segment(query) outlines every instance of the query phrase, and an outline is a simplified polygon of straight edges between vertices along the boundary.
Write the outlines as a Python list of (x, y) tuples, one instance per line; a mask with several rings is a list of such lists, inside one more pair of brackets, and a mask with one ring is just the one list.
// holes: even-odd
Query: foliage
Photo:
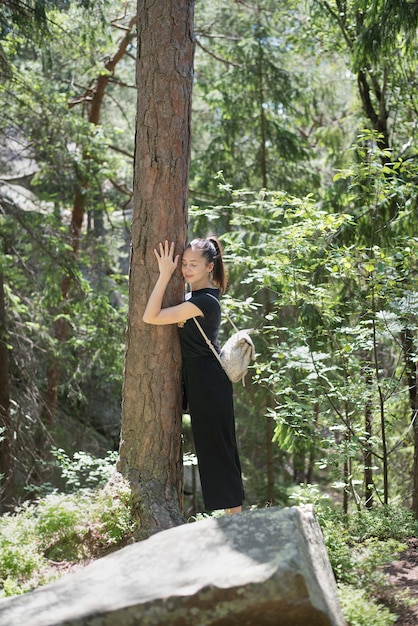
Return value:
[(111, 478), (114, 471), (114, 467), (118, 456), (116, 452), (108, 452), (105, 458), (96, 458), (83, 451), (75, 452), (71, 458), (67, 455), (63, 449), (53, 449), (52, 452), (65, 483), (64, 492), (71, 493), (83, 491), (95, 488), (101, 488), (105, 486)]
[(417, 534), (418, 524), (410, 510), (400, 506), (396, 506), (376, 508), (370, 511), (364, 510), (347, 515), (330, 506), (330, 500), (317, 485), (305, 485), (294, 489), (290, 497), (296, 505), (314, 503), (317, 518), (322, 530), (330, 562), (337, 581), (344, 616), (350, 625), (375, 626), (394, 623), (396, 616), (387, 608), (380, 603), (390, 595), (390, 606), (395, 609), (408, 601), (399, 594), (396, 598), (382, 568), (392, 561), (406, 547), (403, 541)]
[(350, 626), (389, 626), (397, 621), (397, 615), (391, 613), (389, 609), (383, 606), (377, 604), (370, 599), (368, 592), (362, 589), (353, 589), (352, 586), (341, 584), (338, 587), (339, 593), (339, 597), (343, 614), (345, 618)]
[[(13, 514), (5, 514), (0, 519), (0, 581), (4, 595), (12, 595), (28, 591), (57, 577), (64, 566), (88, 561), (116, 548), (134, 532), (134, 525), (131, 519), (131, 497), (129, 485), (119, 474), (115, 473), (103, 488), (78, 490), (70, 494), (52, 493), (39, 500), (36, 504), (27, 503)], [(74, 469), (75, 476), (79, 469), (76, 461)]]
[[(221, 181), (216, 195), (227, 201), (220, 206), (193, 211), (194, 229), (222, 231), (230, 265), (230, 289), (238, 298), (252, 297), (257, 311), (249, 325), (264, 326), (257, 343), (259, 357), (254, 374), (262, 389), (238, 395), (238, 415), (243, 415), (243, 432), (249, 433), (248, 422), (266, 412), (276, 421), (275, 440), (280, 449), (275, 472), (284, 481), (302, 481), (319, 468), (343, 495), (343, 506), (347, 508), (350, 497), (356, 508), (364, 497), (388, 502), (391, 496), (399, 494), (409, 503), (411, 484), (398, 478), (410, 474), (412, 438), (406, 367), (412, 368), (416, 352), (415, 274), (416, 260), (416, 209), (413, 138), (416, 131), (416, 75), (416, 8), (404, 2), (396, 3), (396, 12), (388, 11), (387, 3), (377, 2), (366, 11), (363, 3), (352, 1), (343, 6), (335, 2), (292, 3), (290, 21), (279, 10), (265, 13), (258, 3), (251, 8), (271, 27), (280, 14), (282, 26), (272, 58), (279, 59), (284, 40), (292, 56), (301, 60), (309, 87), (309, 105), (302, 95), (305, 84), (289, 73), (300, 106), (303, 102), (311, 122), (309, 136), (324, 181), (317, 197), (297, 198), (254, 191), (233, 191), (241, 183), (230, 166), (214, 159), (213, 171), (219, 171), (212, 184)], [(223, 78), (234, 88), (240, 83), (240, 68), (235, 68), (234, 46), (227, 36), (207, 35), (203, 27), (201, 44), (213, 54), (210, 64), (212, 75), (203, 67), (203, 99), (209, 104), (206, 94), (214, 98), (217, 123), (213, 146), (220, 153), (227, 151), (218, 125), (238, 121), (243, 143), (248, 137), (239, 98), (229, 97)], [(325, 215), (331, 219), (346, 217), (347, 221), (321, 230), (321, 218)], [(195, 129), (203, 118), (209, 140), (207, 111), (202, 106)], [(236, 160), (237, 174), (247, 176), (248, 165)], [(411, 325), (412, 348), (408, 351), (403, 335)], [(214, 6), (209, 23), (216, 25), (215, 33), (221, 32)], [(298, 124), (290, 109), (281, 103), (289, 119)], [(215, 59), (224, 58), (224, 72), (220, 71)], [(259, 454), (254, 454), (253, 466), (260, 468)], [(248, 37), (245, 50), (255, 50)], [(370, 411), (371, 423), (366, 425), (364, 415)], [(241, 8), (241, 23), (245, 22), (245, 8)], [(233, 103), (233, 114), (228, 112), (227, 103)], [(271, 43), (267, 35), (262, 47)], [(287, 209), (299, 205), (300, 212)], [(284, 498), (277, 487), (276, 498)], [(197, 95), (201, 95), (198, 76)]]
[[(93, 394), (107, 395), (116, 416), (119, 410), (122, 385), (125, 319), (127, 302), (127, 257), (125, 205), (130, 196), (130, 154), (134, 138), (123, 134), (136, 100), (125, 95), (121, 105), (118, 79), (129, 92), (130, 59), (122, 61), (104, 99), (102, 120), (111, 119), (116, 108), (121, 115), (118, 124), (95, 124), (90, 121), (90, 95), (105, 69), (103, 59), (110, 57), (118, 46), (121, 30), (131, 19), (127, 3), (92, 3), (84, 1), (69, 3), (12, 3), (0, 9), (0, 18), (7, 14), (9, 25), (2, 33), (0, 53), (8, 68), (0, 85), (0, 101), (5, 114), (0, 121), (0, 160), (3, 172), (0, 189), (0, 264), (4, 273), (9, 352), (9, 371), (15, 469), (22, 477), (33, 476), (37, 484), (47, 450), (40, 442), (52, 370), (60, 373), (57, 389), (58, 410), (49, 429), (52, 444), (68, 446), (57, 425), (63, 413), (72, 415), (72, 425), (82, 432), (91, 419)], [(40, 7), (42, 39), (31, 21), (32, 37), (25, 31), (26, 18)], [(102, 443), (105, 450), (116, 445), (117, 436)], [(74, 217), (76, 209), (82, 212), (80, 233)], [(17, 500), (22, 496), (22, 486), (18, 480)]]
[(290, 33), (281, 27), (288, 8), (270, 0), (247, 5), (243, 3), (228, 5), (219, 1), (198, 5), (196, 12), (197, 47), (196, 52), (196, 82), (194, 91), (193, 142), (193, 157), (191, 167), (191, 192), (198, 205), (208, 207), (208, 199), (221, 196), (213, 176), (219, 170), (236, 187), (277, 189), (282, 188), (294, 192), (317, 186), (319, 177), (310, 162), (310, 147), (308, 137), (297, 130), (309, 124), (304, 106), (309, 88), (305, 83), (303, 73), (292, 64)]
[[(13, 29), (21, 31), (24, 36), (32, 38), (37, 37), (41, 42), (44, 37), (49, 35), (50, 20), (48, 14), (51, 9), (61, 6), (60, 0), (29, 0), (25, 2), (21, 0), (10, 0), (1, 4), (0, 11), (0, 40)], [(72, 4), (79, 5), (90, 10), (93, 4), (92, 0), (74, 0)], [(67, 7), (72, 3), (67, 2)]]

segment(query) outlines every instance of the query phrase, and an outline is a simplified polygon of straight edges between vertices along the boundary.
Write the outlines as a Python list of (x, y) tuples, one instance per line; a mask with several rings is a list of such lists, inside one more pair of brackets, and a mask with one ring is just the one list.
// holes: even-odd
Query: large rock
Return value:
[(80, 571), (26, 595), (0, 601), (0, 626), (152, 626), (161, 624), (174, 626), (260, 626), (269, 625), (292, 626), (343, 626), (344, 622), (338, 603), (335, 584), (320, 530), (311, 506), (282, 509), (270, 508), (188, 524), (159, 533), (144, 541), (127, 547), (95, 562)]

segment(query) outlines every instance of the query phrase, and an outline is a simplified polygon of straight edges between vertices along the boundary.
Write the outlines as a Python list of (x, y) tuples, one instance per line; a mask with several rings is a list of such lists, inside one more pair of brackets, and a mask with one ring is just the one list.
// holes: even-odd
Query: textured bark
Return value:
[[(187, 233), (187, 201), (190, 152), (190, 127), (194, 45), (193, 26), (193, 0), (157, 0), (152, 3), (138, 0), (138, 48), (137, 71), (138, 100), (137, 111), (129, 303), (119, 469), (130, 481), (134, 497), (135, 511), (140, 519), (142, 537), (182, 522), (181, 507), (181, 357), (176, 326), (149, 326), (142, 322), (143, 310), (158, 276), (158, 269), (153, 250), (158, 242), (166, 239), (176, 242), (176, 253), (181, 253)], [(180, 302), (185, 294), (180, 273), (175, 273), (167, 289), (164, 306)]]

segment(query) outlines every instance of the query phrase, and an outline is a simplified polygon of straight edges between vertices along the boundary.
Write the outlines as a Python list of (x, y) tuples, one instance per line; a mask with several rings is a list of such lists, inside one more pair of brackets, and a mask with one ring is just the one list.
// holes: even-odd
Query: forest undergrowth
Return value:
[[(61, 493), (55, 490), (40, 496), (34, 501), (26, 503), (13, 513), (6, 514), (0, 518), (0, 597), (8, 597), (28, 592), (52, 581), (122, 547), (135, 537), (136, 526), (131, 517), (131, 496), (129, 486), (125, 479), (115, 471), (113, 452), (105, 459), (95, 459), (84, 453), (75, 454), (72, 460), (61, 450), (56, 450), (55, 455), (66, 488)], [(394, 584), (393, 569), (391, 577), (388, 566), (406, 552), (410, 543), (417, 534), (418, 526), (410, 511), (401, 506), (390, 506), (356, 512), (346, 515), (336, 509), (315, 485), (305, 485), (295, 489), (289, 499), (288, 505), (312, 503), (322, 530), (331, 565), (337, 581), (342, 609), (349, 626), (388, 626), (392, 624), (407, 624), (412, 622), (397, 620), (410, 614), (413, 599), (407, 587)], [(43, 491), (48, 491), (48, 486), (44, 485)]]

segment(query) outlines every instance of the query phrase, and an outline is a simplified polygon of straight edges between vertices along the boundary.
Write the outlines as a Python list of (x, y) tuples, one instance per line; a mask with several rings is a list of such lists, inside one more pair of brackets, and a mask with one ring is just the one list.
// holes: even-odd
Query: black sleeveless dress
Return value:
[[(205, 508), (209, 510), (237, 507), (242, 504), (244, 493), (241, 474), (241, 469), (236, 440), (232, 384), (205, 341), (193, 319), (189, 319), (183, 324), (178, 325), (183, 361), (183, 380), (191, 421)], [(206, 288), (189, 293), (187, 299), (198, 307), (205, 316), (197, 318), (203, 329), (218, 350), (218, 338), (221, 316), (218, 289)]]

